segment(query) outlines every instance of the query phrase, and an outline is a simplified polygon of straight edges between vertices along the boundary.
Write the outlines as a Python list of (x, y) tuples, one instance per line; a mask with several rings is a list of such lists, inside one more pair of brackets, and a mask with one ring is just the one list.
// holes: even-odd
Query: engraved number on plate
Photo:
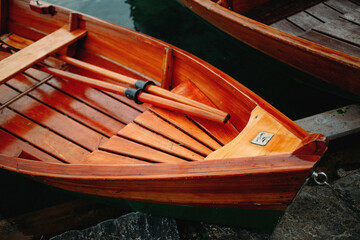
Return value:
[(257, 136), (251, 141), (251, 143), (263, 146), (266, 146), (267, 144), (271, 139), (271, 138), (275, 135), (270, 133), (264, 132), (259, 132)]

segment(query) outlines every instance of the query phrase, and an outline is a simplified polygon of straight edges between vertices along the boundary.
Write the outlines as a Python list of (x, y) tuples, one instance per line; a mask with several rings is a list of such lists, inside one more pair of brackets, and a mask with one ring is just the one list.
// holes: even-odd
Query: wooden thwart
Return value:
[(0, 62), (0, 84), (4, 83), (15, 75), (23, 71), (28, 68), (32, 65), (40, 61), (49, 55), (55, 52), (61, 48), (70, 44), (76, 41), (82, 37), (86, 35), (86, 30), (78, 29), (71, 32), (68, 31), (68, 27), (67, 25), (63, 27), (32, 44), (18, 52), (8, 57)]

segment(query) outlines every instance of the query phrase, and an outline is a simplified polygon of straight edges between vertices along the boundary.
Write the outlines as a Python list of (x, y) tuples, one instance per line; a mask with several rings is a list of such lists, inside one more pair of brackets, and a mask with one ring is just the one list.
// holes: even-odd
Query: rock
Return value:
[[(336, 197), (332, 190), (325, 186), (305, 186), (294, 200), (287, 210), (282, 219), (272, 234), (271, 239), (360, 239), (360, 217), (343, 201)], [(339, 191), (348, 198), (353, 199), (358, 206), (360, 202), (360, 172), (359, 170), (336, 181), (332, 184), (335, 189)]]
[(57, 236), (53, 237), (52, 240), (72, 240), (83, 239), (110, 240), (114, 239), (118, 240), (123, 239), (160, 239), (169, 240), (173, 239), (175, 240), (180, 239), (175, 220), (167, 218), (163, 218), (141, 213), (130, 213), (116, 219), (104, 221), (93, 227), (78, 231), (76, 230), (69, 231)]
[(200, 222), (196, 222), (186, 221), (177, 220), (178, 229), (180, 234), (181, 239), (191, 240), (208, 239), (218, 240), (222, 239), (227, 240), (248, 239), (259, 240), (267, 239), (269, 238), (269, 234), (261, 232), (257, 230), (252, 230), (244, 229), (240, 227), (233, 227), (217, 225)]

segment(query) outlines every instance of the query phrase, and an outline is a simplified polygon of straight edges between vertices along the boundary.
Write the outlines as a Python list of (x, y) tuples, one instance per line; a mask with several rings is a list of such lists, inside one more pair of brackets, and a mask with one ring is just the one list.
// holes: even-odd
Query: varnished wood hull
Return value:
[(197, 206), (272, 210), (285, 210), (309, 174), (309, 167), (320, 157), (308, 157), (302, 158), (285, 155), (269, 157), (258, 157), (252, 169), (247, 166), (256, 160), (251, 158), (207, 161), (192, 163), (188, 163), (181, 165), (172, 164), (152, 165), (146, 167), (125, 165), (119, 166), (114, 165), (106, 166), (61, 165), (57, 164), (51, 164), (20, 159), (8, 158), (1, 156), (0, 161), (3, 168), (31, 176), (44, 183), (71, 191), (107, 197), (138, 201), (189, 206)]
[[(235, 80), (207, 63), (173, 46), (133, 31), (84, 15), (79, 15), (78, 26), (87, 31), (86, 37), (77, 43), (75, 56), (80, 59), (129, 76), (154, 81), (184, 96), (188, 96), (231, 114), (230, 122), (224, 124), (171, 112), (163, 109), (133, 104), (126, 99), (113, 94), (101, 92), (88, 86), (50, 77), (50, 82), (28, 94), (31, 98), (21, 97), (22, 104), (11, 104), (0, 112), (0, 168), (28, 176), (44, 183), (70, 191), (112, 199), (179, 206), (248, 210), (255, 214), (251, 224), (256, 225), (256, 221), (272, 211), (281, 212), (288, 206), (311, 172), (314, 165), (327, 149), (327, 139), (320, 134), (309, 134), (265, 101)], [(27, 1), (13, 0), (8, 3), (8, 19), (5, 30), (23, 38), (8, 37), (8, 41), (22, 49), (31, 41), (35, 41), (68, 23), (70, 11), (56, 6), (54, 15), (35, 13), (29, 9)], [(4, 103), (11, 87), (22, 91), (21, 85), (32, 81), (27, 75), (20, 74), (0, 87)], [(250, 143), (257, 133), (259, 125), (275, 134), (266, 148)], [(211, 155), (226, 146), (235, 145), (235, 150), (244, 149), (231, 154)], [(98, 75), (73, 67), (69, 71), (103, 79)], [(164, 62), (167, 69), (171, 61), (172, 73), (164, 73)], [(32, 70), (33, 75), (45, 77), (49, 75)], [(239, 136), (244, 144), (236, 146)], [(168, 48), (172, 51), (169, 62)], [(175, 142), (178, 138), (185, 142)], [(206, 160), (206, 155), (214, 157)], [(257, 214), (263, 210), (265, 215)]]
[(360, 95), (360, 59), (351, 55), (339, 52), (332, 49), (284, 32), (246, 17), (240, 14), (225, 8), (220, 5), (209, 0), (178, 0), (183, 4), (210, 23), (243, 42), (281, 61), (321, 79), (326, 82), (357, 95)]

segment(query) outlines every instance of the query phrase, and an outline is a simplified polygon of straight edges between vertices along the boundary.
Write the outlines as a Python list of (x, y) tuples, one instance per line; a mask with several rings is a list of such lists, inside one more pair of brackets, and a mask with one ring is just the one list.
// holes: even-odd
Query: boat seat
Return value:
[(67, 25), (44, 37), (30, 45), (10, 56), (4, 59), (0, 63), (0, 84), (5, 82), (10, 79), (17, 74), (25, 70), (34, 64), (40, 61), (61, 48), (66, 46), (74, 42), (82, 37), (86, 35), (86, 30), (78, 29), (71, 32), (68, 30), (69, 26)]
[[(272, 155), (286, 153), (291, 153), (295, 151), (302, 141), (287, 129), (268, 113), (257, 105), (252, 112), (248, 123), (241, 133), (229, 143), (223, 147), (215, 151), (208, 156), (207, 156), (205, 160), (228, 158), (236, 158), (250, 156)], [(262, 135), (261, 132), (267, 133)]]

